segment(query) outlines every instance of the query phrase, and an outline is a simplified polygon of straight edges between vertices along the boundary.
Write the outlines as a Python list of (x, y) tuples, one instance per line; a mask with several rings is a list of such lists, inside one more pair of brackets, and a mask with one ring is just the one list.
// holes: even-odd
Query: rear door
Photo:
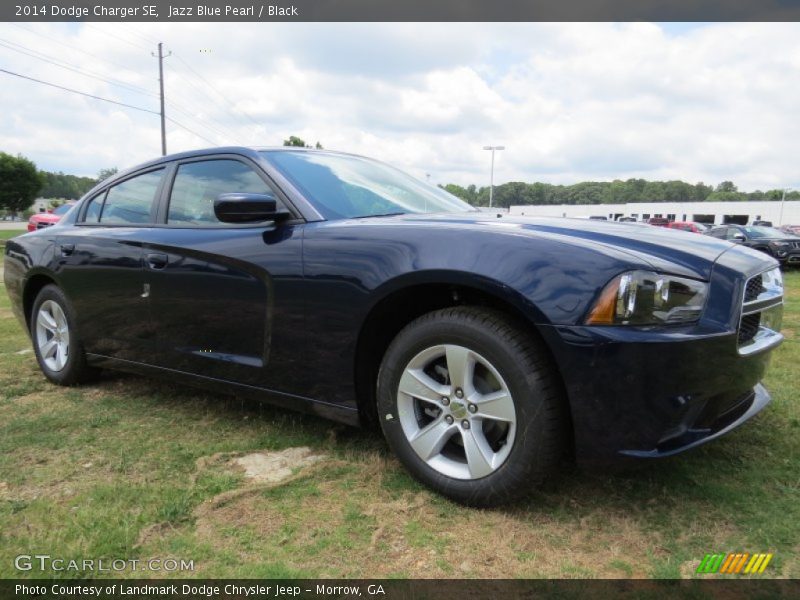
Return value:
[(138, 362), (151, 362), (155, 348), (155, 338), (150, 316), (142, 262), (142, 243), (154, 221), (165, 168), (159, 167), (132, 175), (95, 195), (82, 208), (75, 226), (66, 229), (56, 237), (56, 252), (58, 256), (60, 283), (76, 309), (79, 330), (87, 352)]
[(214, 214), (214, 200), (222, 193), (274, 193), (291, 213), (292, 208), (256, 164), (239, 155), (219, 155), (188, 159), (178, 162), (168, 185), (159, 219), (163, 224), (151, 233), (144, 249), (144, 268), (150, 291), (152, 318), (157, 330), (160, 350), (159, 365), (181, 371), (288, 392), (294, 390), (302, 365), (302, 341), (305, 335), (303, 305), (300, 293), (302, 281), (302, 219), (251, 225), (233, 225), (221, 223)]

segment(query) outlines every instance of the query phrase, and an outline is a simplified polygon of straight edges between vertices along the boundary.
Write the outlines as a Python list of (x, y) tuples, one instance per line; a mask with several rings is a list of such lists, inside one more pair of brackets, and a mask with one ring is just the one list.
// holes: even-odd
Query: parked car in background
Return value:
[(690, 232), (699, 233), (703, 233), (705, 230), (705, 228), (693, 222), (686, 222), (677, 221), (673, 222), (669, 222), (667, 227), (671, 229), (677, 229)]
[(773, 227), (773, 225), (772, 221), (762, 220), (756, 220), (752, 222), (752, 226), (754, 226)]
[(647, 220), (647, 224), (656, 226), (665, 227), (669, 225), (670, 221), (666, 218), (656, 217), (652, 217)]
[(76, 202), (67, 202), (52, 210), (47, 212), (36, 213), (29, 218), (27, 229), (29, 232), (48, 227), (58, 223), (60, 220)]
[(619, 222), (637, 222), (637, 219), (634, 217), (621, 217), (616, 221)]
[(778, 228), (779, 230), (789, 234), (796, 235), (800, 236), (800, 225), (784, 225)]
[(775, 228), (759, 226), (725, 225), (708, 230), (707, 235), (737, 243), (764, 252), (778, 260), (782, 264), (793, 264), (800, 263), (800, 236), (789, 234)]
[[(772, 350), (782, 342), (783, 282), (777, 262), (764, 254), (719, 240), (682, 235), (641, 225), (575, 219), (526, 217), (482, 212), (448, 193), (382, 163), (350, 154), (293, 148), (264, 149), (229, 147), (164, 156), (114, 176), (92, 189), (58, 224), (11, 239), (5, 247), (5, 285), (14, 313), (28, 333), (43, 376), (55, 384), (74, 385), (91, 377), (99, 367), (131, 371), (274, 403), (353, 425), (379, 426), (395, 455), (416, 479), (458, 502), (481, 506), (504, 503), (548, 478), (567, 457), (590, 466), (671, 456), (727, 434), (767, 407), (771, 396), (761, 384)], [(205, 435), (225, 437), (211, 427)]]

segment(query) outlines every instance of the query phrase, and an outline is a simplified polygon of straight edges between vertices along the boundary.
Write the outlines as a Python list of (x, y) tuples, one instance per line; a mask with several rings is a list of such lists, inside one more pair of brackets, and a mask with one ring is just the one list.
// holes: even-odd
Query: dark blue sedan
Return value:
[(669, 456), (721, 436), (757, 414), (770, 401), (761, 381), (772, 350), (779, 344), (784, 287), (776, 260), (764, 254), (711, 237), (629, 224), (563, 219), (537, 219), (480, 212), (452, 196), (381, 163), (353, 155), (313, 150), (221, 148), (167, 156), (119, 174), (90, 191), (57, 225), (13, 239), (6, 246), (5, 281), (17, 317), (30, 334), (40, 367), (48, 380), (65, 386), (80, 383), (104, 367), (150, 374), (307, 411), (350, 424), (379, 423), (392, 450), (417, 479), (459, 502), (485, 506), (507, 501), (542, 481), (567, 456), (585, 464)]

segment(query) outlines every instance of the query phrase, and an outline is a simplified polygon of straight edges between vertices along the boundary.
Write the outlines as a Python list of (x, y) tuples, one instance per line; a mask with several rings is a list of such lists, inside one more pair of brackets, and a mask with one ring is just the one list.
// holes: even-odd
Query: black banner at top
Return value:
[(27, 22), (46, 21), (165, 22), (200, 21), (245, 22), (295, 21), (300, 22), (468, 22), (554, 21), (657, 21), (668, 22), (747, 21), (800, 21), (800, 0), (288, 0), (272, 0), (268, 2), (252, 0), (5, 0), (0, 5), (0, 20)]

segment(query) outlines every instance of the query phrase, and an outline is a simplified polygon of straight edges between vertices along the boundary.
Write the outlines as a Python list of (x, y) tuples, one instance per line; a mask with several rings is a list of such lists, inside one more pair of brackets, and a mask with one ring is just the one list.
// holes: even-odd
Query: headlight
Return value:
[(618, 276), (606, 286), (591, 310), (586, 322), (588, 324), (625, 325), (666, 325), (691, 323), (699, 320), (705, 303), (709, 285), (703, 282), (680, 277), (645, 271), (633, 271)]
[(777, 249), (788, 249), (792, 247), (792, 244), (788, 242), (770, 242), (771, 246)]

